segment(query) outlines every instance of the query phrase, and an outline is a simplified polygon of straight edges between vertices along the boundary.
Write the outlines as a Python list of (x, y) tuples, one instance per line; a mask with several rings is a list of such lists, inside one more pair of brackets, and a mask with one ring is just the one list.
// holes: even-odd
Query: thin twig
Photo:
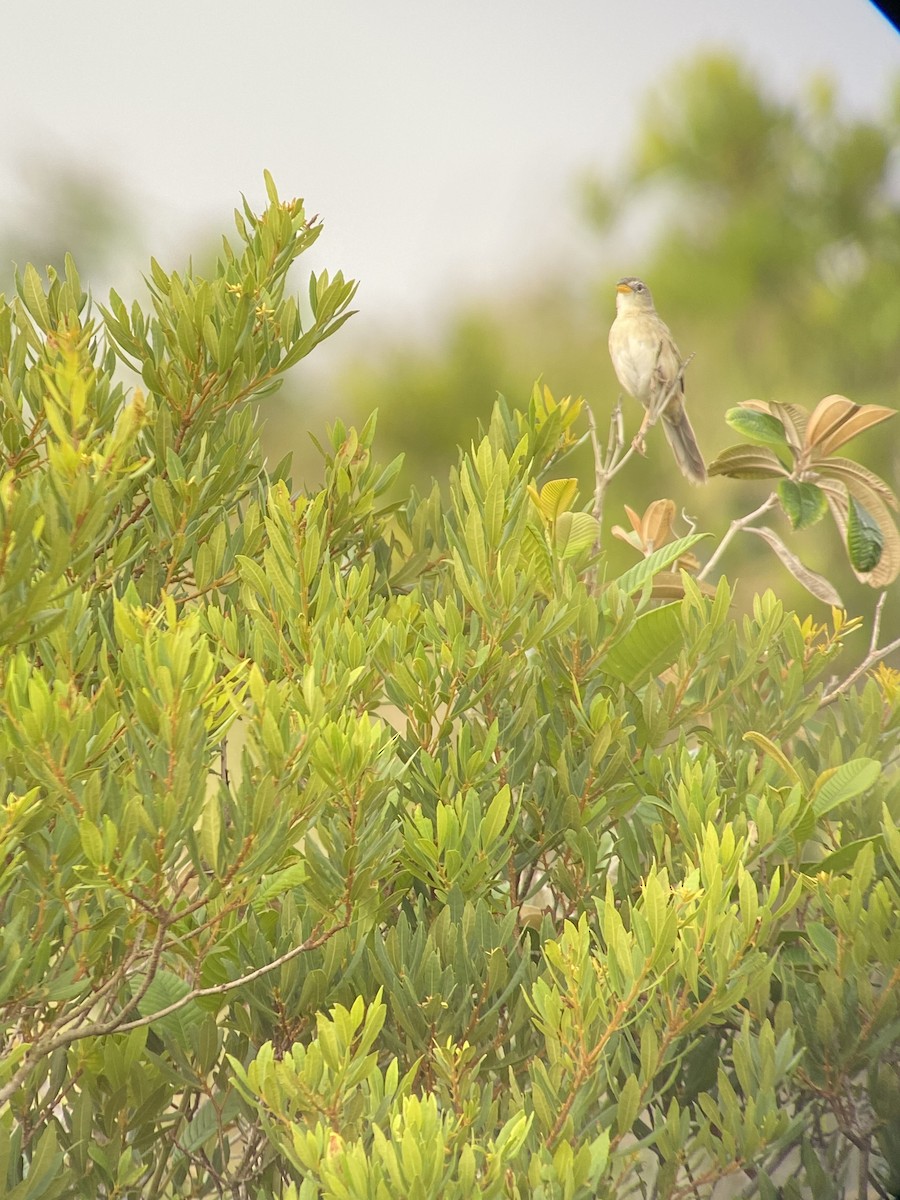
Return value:
[[(106, 1021), (62, 1030), (52, 1038), (42, 1039), (33, 1046), (14, 1075), (0, 1090), (0, 1109), (22, 1084), (36, 1063), (60, 1047), (86, 1038), (126, 1032), (149, 1025), (177, 1011), (199, 998), (223, 995), (257, 979), (308, 951), (319, 947), (350, 923), (349, 909), (342, 920), (319, 934), (314, 932), (304, 942), (272, 961), (242, 976), (219, 985), (192, 989), (178, 1000), (160, 1010), (130, 1021), (121, 1019), (134, 1009), (146, 993), (155, 975), (163, 945), (158, 936), (146, 977), (136, 993), (125, 1005), (117, 1016)], [(159, 929), (164, 933), (167, 927), (163, 923)]]
[(703, 580), (713, 569), (736, 534), (746, 528), (776, 504), (778, 500), (777, 495), (773, 492), (768, 497), (758, 508), (740, 518), (734, 519), (715, 552), (703, 568), (697, 575), (697, 580)]
[[(594, 492), (593, 515), (598, 522), (602, 522), (606, 483), (604, 471), (604, 462), (600, 450), (596, 420), (591, 405), (586, 406), (589, 428), (589, 433), (594, 463)], [(612, 452), (614, 419), (610, 427), (610, 447), (607, 451), (607, 457)]]
[(857, 680), (879, 662), (900, 649), (900, 637), (878, 649), (877, 643), (880, 634), (882, 614), (887, 594), (885, 590), (880, 597), (874, 614), (872, 635), (868, 654), (859, 666), (855, 669), (839, 684), (824, 693), (819, 704), (820, 709), (832, 703), (841, 695), (850, 689)]

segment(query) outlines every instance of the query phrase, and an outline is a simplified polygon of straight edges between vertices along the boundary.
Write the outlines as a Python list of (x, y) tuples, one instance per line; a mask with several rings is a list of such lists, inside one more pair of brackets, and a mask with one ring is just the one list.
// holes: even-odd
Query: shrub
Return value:
[[(71, 261), (45, 285), (29, 266), (0, 310), (4, 463), (0, 492), (0, 769), (3, 785), (0, 963), (0, 1177), (10, 1198), (277, 1196), (282, 1198), (706, 1196), (728, 1180), (761, 1196), (841, 1196), (849, 1170), (885, 1195), (900, 1187), (898, 677), (887, 669), (823, 696), (825, 673), (853, 624), (836, 609), (829, 627), (792, 615), (768, 592), (738, 621), (727, 580), (706, 588), (678, 568), (704, 540), (699, 532), (653, 547), (621, 578), (607, 579), (593, 548), (599, 525), (557, 471), (585, 418), (583, 404), (537, 388), (521, 410), (501, 400), (442, 490), (390, 502), (402, 464), (373, 461), (374, 416), (359, 433), (336, 424), (323, 447), (323, 486), (292, 496), (288, 465), (264, 466), (249, 404), (347, 318), (354, 288), (339, 275), (311, 277), (308, 313), (285, 293), (285, 273), (321, 230), (268, 182), (270, 206), (236, 215), (241, 249), (226, 243), (213, 280), (151, 268), (149, 312), (112, 297), (96, 316)], [(141, 375), (141, 389), (116, 382), (117, 358)]]

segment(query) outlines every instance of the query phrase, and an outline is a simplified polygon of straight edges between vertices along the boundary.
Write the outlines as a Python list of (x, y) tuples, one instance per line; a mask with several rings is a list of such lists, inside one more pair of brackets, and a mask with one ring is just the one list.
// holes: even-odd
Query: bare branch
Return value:
[(883, 611), (887, 595), (886, 590), (881, 593), (874, 613), (872, 634), (868, 653), (863, 661), (841, 683), (826, 691), (820, 700), (819, 709), (826, 707), (847, 691), (865, 674), (875, 665), (896, 651), (900, 650), (900, 637), (882, 647), (878, 648), (878, 640), (880, 635)]
[(773, 491), (759, 507), (741, 518), (737, 518), (732, 522), (715, 552), (697, 576), (698, 580), (703, 580), (713, 569), (736, 534), (749, 526), (777, 503), (777, 496)]
[[(77, 1012), (80, 1019), (74, 1028), (63, 1029), (44, 1036), (34, 1043), (15, 1073), (0, 1090), (0, 1107), (6, 1103), (22, 1084), (36, 1063), (59, 1048), (87, 1038), (125, 1032), (148, 1025), (177, 1011), (199, 998), (226, 994), (251, 982), (274, 970), (302, 954), (320, 946), (349, 924), (350, 914), (349, 907), (343, 919), (317, 935), (315, 931), (304, 942), (272, 961), (238, 978), (219, 985), (192, 989), (178, 1000), (160, 1010), (130, 1021), (123, 1020), (140, 1002), (148, 990), (157, 970), (163, 949), (166, 927), (162, 924), (155, 940), (147, 973), (136, 993), (116, 1016), (105, 1021), (83, 1024), (83, 1005)], [(66, 1018), (67, 1025), (73, 1018), (70, 1013)]]

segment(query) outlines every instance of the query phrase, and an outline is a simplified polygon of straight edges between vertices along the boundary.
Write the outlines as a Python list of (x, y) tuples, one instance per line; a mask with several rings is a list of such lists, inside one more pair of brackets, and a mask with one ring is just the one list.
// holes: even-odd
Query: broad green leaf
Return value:
[(578, 480), (574, 478), (562, 478), (548, 481), (540, 490), (538, 504), (541, 513), (545, 520), (552, 523), (563, 513), (570, 509), (578, 494)]
[[(900, 573), (900, 535), (886, 506), (874, 493), (869, 498), (868, 508), (871, 517), (874, 512), (884, 542), (880, 556), (875, 567), (869, 570), (862, 570), (856, 567), (851, 557), (851, 566), (858, 578), (871, 587), (884, 588), (894, 581)], [(836, 524), (842, 537), (848, 545), (848, 557), (849, 553), (850, 498), (844, 486), (819, 477)]]
[(805, 874), (814, 876), (820, 873), (844, 874), (851, 869), (860, 853), (866, 846), (871, 844), (876, 850), (880, 850), (883, 839), (882, 834), (878, 834), (856, 840), (825, 856), (821, 860), (801, 863), (800, 870)]
[(872, 758), (857, 758), (822, 773), (817, 780), (812, 790), (813, 811), (817, 817), (822, 817), (839, 805), (868, 791), (873, 787), (882, 771), (881, 763)]
[(680, 618), (681, 603), (674, 603), (658, 607), (640, 615), (622, 638), (613, 645), (604, 657), (602, 663), (603, 670), (635, 689), (676, 661), (684, 643), (684, 633)]
[(873, 571), (879, 564), (884, 546), (884, 536), (878, 524), (869, 512), (852, 495), (848, 497), (847, 545), (850, 561), (855, 570), (862, 573)]
[(773, 415), (742, 407), (736, 407), (728, 410), (725, 415), (726, 421), (737, 433), (755, 443), (775, 446), (789, 451), (784, 425)]
[[(159, 969), (138, 1004), (138, 1011), (142, 1017), (150, 1017), (175, 1005), (191, 990), (187, 982), (166, 969)], [(194, 1004), (186, 1004), (175, 1011), (156, 1018), (152, 1023), (152, 1029), (159, 1034), (170, 1036), (183, 1050), (188, 1048), (188, 1029), (193, 1025), (198, 1025), (203, 1018), (201, 1011)]]
[(807, 481), (797, 482), (790, 479), (783, 479), (777, 485), (777, 491), (781, 505), (795, 530), (806, 528), (820, 521), (827, 510), (827, 503), (825, 495), (819, 487)]
[(599, 530), (599, 522), (591, 514), (584, 512), (564, 512), (558, 517), (555, 528), (556, 538), (556, 549), (561, 558), (568, 559), (590, 550), (596, 543)]
[(242, 1109), (242, 1102), (237, 1092), (232, 1089), (225, 1094), (224, 1103), (218, 1104), (209, 1099), (204, 1100), (179, 1135), (179, 1144), (188, 1155), (197, 1151), (212, 1138), (218, 1135), (220, 1129), (225, 1130)]

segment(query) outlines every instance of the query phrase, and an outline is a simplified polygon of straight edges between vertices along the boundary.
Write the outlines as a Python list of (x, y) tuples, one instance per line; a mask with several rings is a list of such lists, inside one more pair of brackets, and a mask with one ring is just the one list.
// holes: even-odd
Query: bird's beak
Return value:
[(622, 282), (616, 285), (616, 291), (619, 293), (627, 294), (632, 292), (633, 290), (629, 284), (624, 282)]

